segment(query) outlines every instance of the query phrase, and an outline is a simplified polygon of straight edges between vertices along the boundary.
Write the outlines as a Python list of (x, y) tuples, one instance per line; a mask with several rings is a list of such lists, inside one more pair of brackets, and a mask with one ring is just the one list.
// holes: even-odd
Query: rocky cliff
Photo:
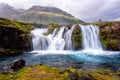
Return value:
[(120, 51), (120, 22), (112, 21), (114, 22), (100, 22), (94, 23), (94, 24), (99, 26), (100, 28), (100, 38), (103, 45), (105, 49), (110, 50), (116, 50)]
[(30, 49), (30, 43), (31, 43), (30, 39), (29, 32), (33, 27), (25, 23), (16, 22), (9, 20), (1, 18), (0, 19), (0, 54), (8, 54), (23, 53), (25, 51), (31, 50)]

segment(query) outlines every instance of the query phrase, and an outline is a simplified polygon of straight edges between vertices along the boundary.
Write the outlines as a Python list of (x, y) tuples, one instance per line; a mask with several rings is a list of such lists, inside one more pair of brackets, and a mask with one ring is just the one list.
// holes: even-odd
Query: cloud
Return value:
[(120, 12), (120, 4), (119, 6), (120, 0), (1, 0), (0, 2), (5, 2), (11, 5), (12, 6), (19, 8), (25, 8), (25, 9), (29, 8), (34, 5), (50, 6), (57, 7), (72, 14), (74, 16), (85, 21), (92, 22), (100, 20), (98, 19), (107, 20), (114, 20), (120, 17), (119, 10)]

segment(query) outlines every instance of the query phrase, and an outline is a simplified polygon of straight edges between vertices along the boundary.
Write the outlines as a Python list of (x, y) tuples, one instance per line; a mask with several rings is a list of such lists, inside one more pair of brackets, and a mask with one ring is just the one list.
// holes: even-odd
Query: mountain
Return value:
[(16, 9), (13, 7), (7, 4), (3, 3), (1, 3), (0, 6), (0, 17), (5, 18), (7, 18), (19, 21), (32, 23), (43, 24), (48, 24), (54, 22), (58, 23), (59, 24), (73, 24), (80, 23), (84, 23), (83, 21), (76, 18), (70, 14), (60, 9), (53, 7), (47, 7), (37, 6), (33, 6), (27, 10), (21, 9)]
[(74, 17), (72, 15), (64, 11), (63, 11), (60, 9), (53, 7), (46, 7), (38, 6), (34, 6), (30, 8), (29, 11), (40, 11), (51, 12), (59, 14), (62, 14), (67, 16)]
[(19, 12), (16, 10), (11, 6), (7, 4), (3, 3), (1, 3), (0, 6), (0, 17), (9, 18), (11, 18), (18, 14)]

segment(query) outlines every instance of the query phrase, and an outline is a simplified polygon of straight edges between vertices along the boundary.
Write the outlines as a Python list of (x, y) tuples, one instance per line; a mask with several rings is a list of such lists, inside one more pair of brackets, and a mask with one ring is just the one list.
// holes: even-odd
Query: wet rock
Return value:
[(78, 80), (79, 76), (76, 72), (72, 72), (68, 74), (70, 75), (69, 76), (70, 80)]
[(15, 71), (19, 70), (19, 69), (24, 67), (25, 65), (25, 60), (21, 59), (17, 59), (19, 60), (16, 60), (12, 63), (9, 65), (9, 68)]
[(97, 80), (95, 79), (94, 79), (92, 75), (84, 73), (83, 73), (80, 78), (80, 80)]

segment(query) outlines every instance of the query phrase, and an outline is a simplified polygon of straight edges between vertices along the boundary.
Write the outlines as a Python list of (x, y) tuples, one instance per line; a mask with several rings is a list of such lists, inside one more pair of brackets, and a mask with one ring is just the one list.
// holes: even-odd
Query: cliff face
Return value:
[(120, 22), (98, 22), (94, 24), (98, 25), (100, 28), (100, 38), (103, 45), (105, 49), (110, 50), (116, 50), (120, 51)]
[[(23, 53), (25, 51), (31, 50), (30, 49), (30, 45), (31, 41), (30, 40), (30, 36), (28, 34), (29, 30), (27, 31), (25, 31), (26, 27), (25, 26), (26, 26), (28, 25), (24, 25), (24, 27), (23, 29), (23, 24), (8, 20), (1, 18), (0, 19), (0, 53), (3, 54), (8, 54)], [(29, 28), (30, 30), (30, 25)], [(32, 30), (32, 27), (31, 28)]]

